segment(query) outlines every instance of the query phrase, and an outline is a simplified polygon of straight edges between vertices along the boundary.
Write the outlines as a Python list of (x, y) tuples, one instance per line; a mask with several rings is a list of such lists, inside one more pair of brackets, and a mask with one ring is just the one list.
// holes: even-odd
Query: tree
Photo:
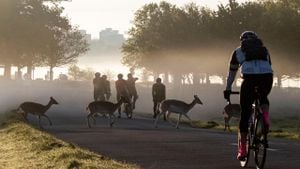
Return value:
[(14, 60), (16, 60), (18, 54), (19, 53), (15, 51), (19, 51), (15, 48), (15, 43), (20, 43), (20, 41), (16, 42), (15, 39), (20, 35), (16, 33), (19, 31), (15, 30), (20, 26), (20, 23), (17, 21), (22, 18), (23, 19), (20, 15), (20, 10), (21, 6), (19, 5), (17, 0), (4, 0), (0, 1), (0, 64), (3, 64), (5, 68), (4, 74), (6, 78), (10, 78), (11, 72), (11, 67)]
[(68, 73), (74, 80), (78, 80), (80, 76), (80, 68), (79, 67), (75, 65), (71, 65), (68, 69)]
[[(184, 74), (188, 74), (192, 71), (196, 71), (199, 67), (195, 65), (194, 60), (184, 59), (184, 57), (188, 58), (193, 56), (187, 56), (185, 52), (203, 42), (210, 37), (206, 36), (205, 32), (200, 30), (208, 30), (211, 25), (205, 23), (209, 23), (213, 14), (210, 10), (203, 8), (199, 8), (194, 4), (187, 5), (185, 8), (179, 8), (166, 2), (162, 2), (159, 4), (154, 4), (152, 3), (144, 6), (136, 12), (133, 28), (129, 32), (130, 36), (124, 44), (122, 50), (125, 56), (123, 58), (123, 63), (131, 67), (145, 68), (157, 74), (164, 73), (166, 78), (170, 72), (173, 76), (175, 82), (180, 82)], [(178, 65), (183, 65), (179, 70)]]
[(94, 70), (90, 68), (84, 69), (83, 70), (79, 68), (79, 67), (75, 65), (71, 65), (68, 70), (68, 74), (75, 80), (89, 80), (93, 79), (94, 75)]
[[(270, 49), (275, 69), (279, 72), (291, 74), (296, 74), (300, 71), (299, 66), (290, 63), (288, 67), (281, 66), (277, 63), (283, 63), (283, 60), (292, 62), (299, 62), (300, 14), (299, 1), (295, 0), (274, 0), (248, 1), (243, 3), (239, 3), (235, 0), (229, 0), (227, 4), (220, 4), (215, 11), (192, 4), (188, 4), (184, 7), (180, 8), (166, 2), (148, 4), (140, 8), (135, 14), (133, 25), (129, 32), (129, 37), (123, 45), (122, 50), (124, 56), (121, 62), (130, 67), (141, 68), (145, 68), (155, 74), (163, 73), (172, 75), (175, 82), (181, 82), (183, 77), (187, 77), (192, 78), (195, 84), (199, 81), (199, 73), (205, 73), (224, 76), (227, 68), (228, 59), (232, 49), (239, 44), (239, 37), (242, 32), (246, 30), (252, 30), (256, 31)], [(192, 77), (188, 74), (193, 74)]]
[(49, 66), (50, 68), (50, 80), (53, 80), (53, 68), (56, 67), (61, 66), (66, 64), (75, 63), (79, 55), (86, 52), (88, 48), (88, 45), (82, 34), (76, 29), (73, 28), (72, 30), (68, 30), (64, 31), (56, 32), (54, 37), (52, 38), (53, 42), (49, 44), (49, 48), (48, 52), (50, 52), (45, 55), (45, 64)]
[(35, 66), (50, 65), (51, 79), (53, 78), (52, 71), (53, 67), (74, 62), (79, 55), (87, 51), (88, 46), (83, 37), (76, 28), (72, 26), (67, 18), (62, 16), (63, 8), (59, 6), (60, 0), (47, 0), (47, 4), (44, 0), (2, 0), (0, 3), (0, 51), (1, 49), (0, 58), (0, 64), (5, 64), (5, 74), (9, 79), (10, 73), (10, 67), (13, 65), (18, 67), (19, 69), (27, 65), (27, 72), (31, 78), (31, 69)]

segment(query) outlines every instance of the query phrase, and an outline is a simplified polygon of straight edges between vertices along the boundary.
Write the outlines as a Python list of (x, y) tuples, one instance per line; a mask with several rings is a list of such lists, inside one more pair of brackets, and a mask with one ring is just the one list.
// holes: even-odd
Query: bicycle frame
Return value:
[(267, 134), (265, 130), (265, 126), (263, 118), (263, 115), (260, 106), (260, 102), (258, 98), (259, 94), (256, 89), (257, 96), (254, 103), (254, 117), (253, 129), (251, 134), (252, 140), (252, 144), (250, 148), (253, 150), (254, 154), (255, 161), (256, 167), (258, 169), (263, 169), (265, 163), (268, 145), (267, 136)]
[[(244, 161), (240, 161), (241, 168), (242, 167), (246, 167), (248, 163), (250, 155), (250, 150), (253, 150), (254, 154), (255, 161), (256, 167), (258, 169), (263, 169), (265, 163), (266, 155), (266, 149), (268, 148), (267, 133), (265, 132), (262, 112), (260, 107), (259, 94), (257, 90), (257, 88), (255, 88), (256, 96), (254, 103), (252, 106), (252, 115), (250, 116), (248, 129), (247, 144), (247, 155)], [(230, 94), (239, 94), (239, 92), (233, 92)], [(240, 141), (238, 141), (238, 145), (240, 146)], [(262, 157), (260, 154), (258, 153), (262, 153)], [(230, 102), (230, 98), (228, 101)]]

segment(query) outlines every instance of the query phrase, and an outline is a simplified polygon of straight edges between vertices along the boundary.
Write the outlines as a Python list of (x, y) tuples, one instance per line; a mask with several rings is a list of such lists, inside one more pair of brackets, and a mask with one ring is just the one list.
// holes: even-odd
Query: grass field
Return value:
[(20, 120), (18, 116), (12, 113), (0, 114), (0, 169), (48, 169), (52, 168), (59, 169), (83, 169), (87, 168), (92, 169), (136, 169), (140, 167), (132, 164), (127, 164), (124, 162), (119, 162), (94, 153), (80, 148), (72, 144), (64, 142), (46, 133), (36, 129)]
[[(269, 134), (269, 136), (279, 138), (283, 138), (295, 140), (299, 140), (300, 142), (300, 120), (298, 117), (294, 116), (289, 116), (291, 117), (278, 117), (271, 119), (271, 126)], [(224, 130), (224, 121), (216, 120), (212, 121), (205, 122), (199, 121), (195, 121), (193, 127), (200, 128), (223, 130)], [(234, 119), (232, 119), (230, 123), (231, 127), (230, 126), (231, 132), (237, 132), (238, 130), (238, 120)]]
[[(269, 134), (269, 136), (278, 138), (282, 138), (300, 141), (300, 117), (296, 116), (280, 116), (278, 115), (272, 118), (271, 119), (271, 126)], [(209, 121), (204, 121), (196, 120), (198, 121), (193, 121), (193, 125), (192, 127), (196, 128), (211, 129), (220, 130), (224, 130), (224, 120), (221, 118), (216, 118)], [(232, 118), (230, 121), (230, 126), (231, 132), (236, 132), (238, 131), (238, 127), (239, 119)], [(184, 124), (190, 125), (189, 121), (185, 120), (187, 119), (182, 118), (180, 123), (186, 123)], [(170, 116), (170, 117), (173, 122), (177, 122), (177, 115)], [(142, 114), (143, 117), (151, 118), (153, 117), (148, 114)]]

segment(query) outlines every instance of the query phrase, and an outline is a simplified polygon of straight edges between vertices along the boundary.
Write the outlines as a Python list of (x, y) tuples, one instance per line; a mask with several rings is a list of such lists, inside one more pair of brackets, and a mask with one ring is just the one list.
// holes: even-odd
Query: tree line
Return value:
[(59, 6), (61, 0), (0, 0), (0, 63), (4, 68), (4, 76), (9, 79), (11, 75), (11, 67), (15, 65), (18, 69), (18, 75), (21, 75), (20, 69), (27, 67), (27, 73), (28, 77), (31, 77), (32, 69), (36, 66), (48, 66), (50, 71), (50, 79), (53, 80), (53, 68), (75, 62), (79, 55), (85, 53), (88, 49), (88, 44), (77, 28), (71, 25), (69, 20), (66, 16), (62, 16), (63, 8)]
[[(183, 7), (178, 7), (168, 2), (152, 3), (147, 4), (136, 11), (132, 27), (128, 33), (129, 37), (123, 45), (122, 50), (124, 56), (122, 60), (123, 64), (135, 68), (144, 68), (155, 75), (160, 74), (164, 74), (167, 79), (171, 74), (174, 82), (180, 83), (183, 79), (187, 78), (195, 84), (199, 83), (200, 73), (205, 73), (217, 75), (224, 77), (227, 70), (227, 63), (232, 51), (239, 43), (239, 37), (242, 32), (246, 30), (252, 30), (257, 32), (271, 52), (276, 73), (280, 77), (285, 74), (292, 75), (299, 75), (299, 66), (291, 63), (299, 62), (300, 16), (300, 0), (269, 0), (251, 1), (243, 3), (239, 3), (234, 0), (229, 0), (227, 4), (221, 4), (214, 10), (192, 3), (188, 4)], [(286, 62), (286, 66), (281, 64)]]

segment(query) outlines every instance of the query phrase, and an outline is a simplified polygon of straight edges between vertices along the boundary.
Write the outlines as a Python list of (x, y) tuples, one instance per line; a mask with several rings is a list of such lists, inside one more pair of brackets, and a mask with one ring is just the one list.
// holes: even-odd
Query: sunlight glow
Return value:
[[(80, 29), (85, 29), (88, 33), (92, 34), (92, 38), (95, 39), (99, 37), (99, 31), (109, 27), (120, 31), (120, 33), (125, 34), (131, 26), (134, 16), (135, 11), (142, 7), (144, 5), (152, 2), (157, 3), (162, 1), (160, 0), (132, 0), (128, 1), (112, 0), (107, 1), (99, 0), (73, 0), (70, 2), (62, 2), (62, 5), (65, 9), (64, 14), (70, 18), (72, 24), (78, 25)], [(182, 6), (192, 2), (197, 4), (201, 6), (207, 7), (212, 9), (216, 9), (218, 4), (227, 4), (229, 0), (165, 0), (178, 6)], [(237, 2), (244, 2), (250, 0), (237, 0)]]

